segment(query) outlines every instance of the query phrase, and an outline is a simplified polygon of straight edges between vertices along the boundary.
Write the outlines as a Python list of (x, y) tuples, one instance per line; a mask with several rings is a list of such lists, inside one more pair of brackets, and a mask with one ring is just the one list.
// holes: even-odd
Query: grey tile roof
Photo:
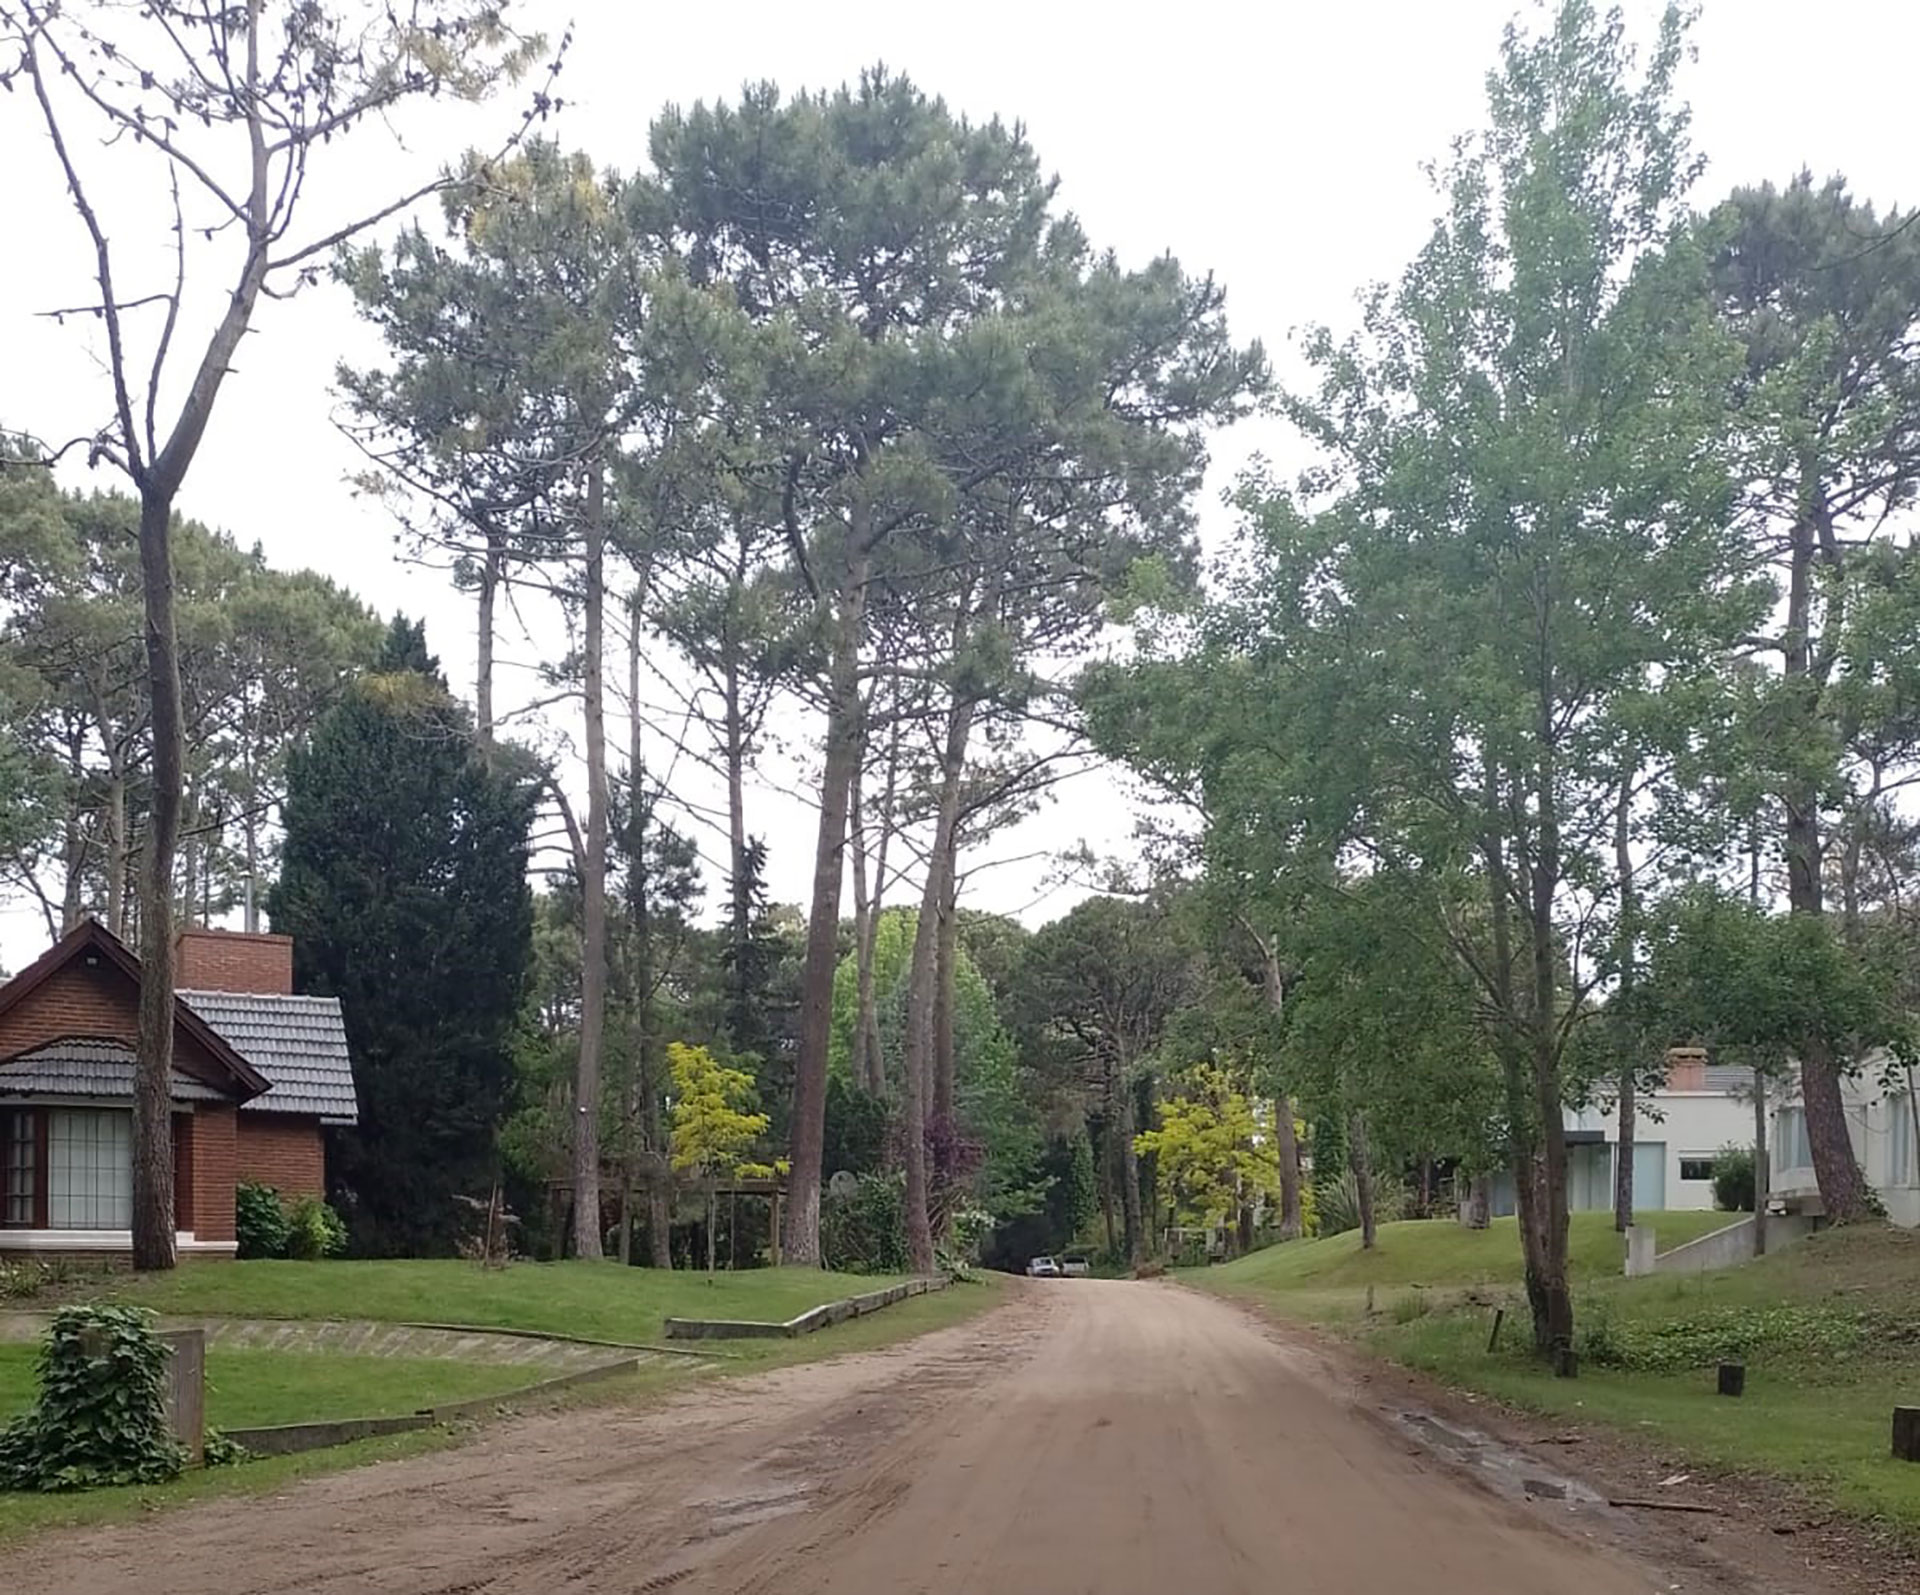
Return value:
[[(0, 1065), (0, 1096), (44, 1095), (87, 1098), (131, 1098), (133, 1091), (135, 1055), (131, 1048), (110, 1040), (75, 1038), (50, 1042)], [(175, 1069), (170, 1096), (177, 1102), (227, 1102), (225, 1093)]]
[(270, 1091), (242, 1105), (242, 1111), (314, 1114), (329, 1124), (357, 1123), (357, 1104), (342, 1015), (337, 998), (181, 990), (178, 995), (272, 1085)]

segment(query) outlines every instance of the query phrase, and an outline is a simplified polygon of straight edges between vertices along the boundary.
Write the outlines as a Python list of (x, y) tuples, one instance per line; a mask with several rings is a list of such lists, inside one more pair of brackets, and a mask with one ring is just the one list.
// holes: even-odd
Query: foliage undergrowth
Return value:
[(163, 1406), (167, 1352), (146, 1313), (123, 1307), (68, 1307), (54, 1316), (38, 1364), (40, 1395), (37, 1404), (0, 1433), (0, 1488), (51, 1492), (170, 1480), (181, 1472), (185, 1455), (170, 1433)]

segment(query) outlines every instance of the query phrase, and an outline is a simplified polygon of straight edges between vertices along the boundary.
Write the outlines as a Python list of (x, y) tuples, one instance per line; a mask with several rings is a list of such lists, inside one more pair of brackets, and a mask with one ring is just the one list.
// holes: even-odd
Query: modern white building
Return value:
[[(1714, 1157), (1726, 1146), (1751, 1147), (1755, 1133), (1751, 1071), (1707, 1064), (1698, 1054), (1675, 1053), (1664, 1088), (1641, 1097), (1633, 1147), (1635, 1208), (1641, 1211), (1710, 1209), (1714, 1204), (1711, 1174)], [(1850, 1133), (1863, 1172), (1896, 1224), (1920, 1227), (1920, 1132), (1899, 1070), (1886, 1085), (1884, 1059), (1874, 1056), (1844, 1087)], [(1617, 1105), (1598, 1103), (1567, 1111), (1570, 1206), (1576, 1211), (1610, 1211), (1620, 1142)], [(1774, 1084), (1768, 1105), (1769, 1187), (1774, 1203), (1796, 1211), (1818, 1213), (1818, 1194), (1796, 1082)], [(1513, 1212), (1511, 1178), (1496, 1178), (1492, 1211), (1501, 1214)]]

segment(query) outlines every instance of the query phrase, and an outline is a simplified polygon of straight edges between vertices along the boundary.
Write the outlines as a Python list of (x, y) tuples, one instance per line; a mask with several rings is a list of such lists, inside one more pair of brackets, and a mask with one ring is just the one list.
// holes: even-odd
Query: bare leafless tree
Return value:
[[(99, 333), (113, 412), (97, 430), (47, 451), (51, 460), (76, 449), (125, 473), (138, 495), (152, 750), (151, 818), (141, 861), (140, 949), (143, 966), (133, 1133), (133, 1262), (138, 1269), (170, 1269), (176, 1260), (170, 1090), (173, 1019), (173, 877), (183, 789), (182, 702), (173, 605), (171, 522), (175, 503), (262, 297), (286, 298), (312, 282), (341, 244), (435, 192), (447, 178), (437, 169), (391, 185), (316, 223), (305, 200), (312, 161), (367, 126), (391, 133), (392, 119), (414, 101), (478, 100), (545, 57), (544, 41), (512, 30), (502, 0), (320, 0), (270, 7), (262, 0), (0, 0), (0, 87), (27, 90), (92, 255), (92, 284), (83, 302), (48, 309)], [(148, 193), (168, 196), (169, 269), (152, 284), (141, 276), (140, 222)], [(512, 144), (558, 104), (551, 92), (557, 53), (507, 137)]]

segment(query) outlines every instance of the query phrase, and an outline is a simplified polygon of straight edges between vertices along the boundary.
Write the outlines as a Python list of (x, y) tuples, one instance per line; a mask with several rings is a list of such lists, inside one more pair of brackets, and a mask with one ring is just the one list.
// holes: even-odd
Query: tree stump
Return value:
[(1745, 1371), (1744, 1363), (1724, 1362), (1718, 1365), (1718, 1394), (1724, 1397), (1740, 1397), (1744, 1393)]
[(1898, 1460), (1920, 1463), (1920, 1407), (1895, 1407), (1893, 1414), (1892, 1437), (1892, 1454)]

